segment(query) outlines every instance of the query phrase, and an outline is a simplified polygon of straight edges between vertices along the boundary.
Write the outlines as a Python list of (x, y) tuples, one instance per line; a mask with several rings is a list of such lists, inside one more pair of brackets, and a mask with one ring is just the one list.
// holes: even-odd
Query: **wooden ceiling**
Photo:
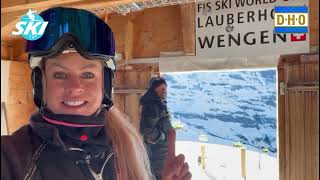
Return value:
[[(189, 55), (195, 55), (195, 42), (194, 33), (195, 35), (194, 16), (194, 3), (148, 9), (138, 12), (134, 12), (123, 15), (114, 13), (110, 14), (103, 13), (98, 15), (109, 24), (115, 33), (116, 43), (116, 51), (122, 54), (123, 58), (127, 60), (137, 58), (159, 57), (160, 52), (178, 51), (182, 51)], [(39, 12), (47, 8), (55, 6), (69, 6), (87, 9), (101, 7), (109, 7), (122, 4), (127, 4), (133, 2), (138, 2), (143, 0), (118, 0), (114, 1), (92, 0), (54, 0), (42, 1), (20, 0), (16, 1), (4, 0), (1, 5), (1, 59), (10, 60), (26, 61), (27, 57), (24, 51), (25, 41), (22, 37), (10, 35), (15, 28), (15, 25), (23, 14), (30, 8)]]

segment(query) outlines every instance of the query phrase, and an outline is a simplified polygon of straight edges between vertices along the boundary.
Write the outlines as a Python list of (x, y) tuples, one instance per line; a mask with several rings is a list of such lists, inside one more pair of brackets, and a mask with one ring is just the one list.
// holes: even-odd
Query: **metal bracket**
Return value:
[(285, 82), (280, 82), (279, 85), (280, 89), (279, 87), (280, 93), (280, 95), (285, 95), (286, 90), (286, 86)]

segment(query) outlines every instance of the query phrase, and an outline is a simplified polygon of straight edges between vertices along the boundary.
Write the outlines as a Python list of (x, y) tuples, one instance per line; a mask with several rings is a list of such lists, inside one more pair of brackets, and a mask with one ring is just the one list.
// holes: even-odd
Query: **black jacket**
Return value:
[(170, 120), (170, 114), (167, 109), (167, 106), (165, 102), (160, 100), (159, 96), (157, 96), (153, 90), (148, 90), (145, 95), (141, 97), (140, 102), (142, 106), (140, 126), (140, 131), (144, 138), (146, 145), (149, 150), (149, 157), (151, 165), (153, 172), (158, 179), (162, 170), (164, 161), (166, 159), (168, 150), (168, 140), (169, 132), (172, 127)]
[(84, 150), (79, 148), (66, 148), (63, 141), (59, 141), (61, 138), (59, 133), (53, 126), (49, 127), (53, 130), (45, 129), (48, 137), (39, 136), (39, 128), (31, 125), (25, 125), (10, 136), (1, 136), (1, 180), (83, 180), (92, 180), (96, 179), (111, 180), (116, 180), (116, 172), (114, 166), (114, 158), (111, 146), (98, 156), (90, 156), (90, 154)]

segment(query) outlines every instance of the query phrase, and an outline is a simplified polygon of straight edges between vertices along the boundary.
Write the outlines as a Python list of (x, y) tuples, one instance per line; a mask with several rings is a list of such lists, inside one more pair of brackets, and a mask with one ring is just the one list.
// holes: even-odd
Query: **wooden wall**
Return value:
[[(126, 114), (135, 125), (137, 127), (139, 126), (140, 114), (140, 109), (139, 100), (147, 88), (150, 77), (154, 75), (159, 75), (159, 65), (156, 63), (150, 63), (134, 65), (124, 65), (134, 59), (152, 57), (160, 57), (160, 52), (179, 51), (184, 51), (185, 48), (183, 39), (188, 39), (183, 37), (183, 33), (184, 29), (181, 23), (180, 12), (181, 14), (180, 5), (166, 7), (149, 9), (141, 12), (131, 13), (126, 16), (115, 14), (108, 15), (107, 23), (111, 26), (115, 34), (116, 42), (116, 52), (121, 54), (123, 58), (119, 63), (118, 70), (116, 76), (114, 92), (114, 97), (115, 105)], [(189, 6), (193, 6), (191, 3)]]
[(309, 0), (309, 18), (310, 42), (310, 46), (318, 46), (319, 48), (319, 0)]
[(139, 129), (140, 117), (140, 106), (139, 101), (141, 96), (144, 94), (148, 87), (149, 80), (153, 75), (157, 75), (158, 70), (158, 66), (153, 66), (149, 65), (151, 66), (146, 66), (142, 69), (138, 69), (138, 67), (133, 67), (135, 68), (124, 70), (126, 69), (121, 69), (117, 71), (113, 97), (115, 106), (117, 107), (128, 116), (130, 121)]
[(24, 62), (12, 61), (10, 64), (10, 71), (8, 93), (8, 98), (6, 104), (7, 119), (7, 123), (9, 134), (13, 133), (17, 129), (23, 125), (28, 123), (30, 116), (35, 110), (35, 106), (33, 102), (32, 86), (31, 79), (31, 71), (28, 64)]
[(315, 55), (289, 55), (281, 57), (278, 68), (279, 77), (278, 79), (279, 89), (278, 108), (279, 149), (279, 156), (280, 180), (319, 180), (319, 54)]
[[(117, 14), (109, 14), (108, 23), (115, 33), (117, 50), (120, 53), (125, 53), (128, 31), (132, 31), (132, 42), (134, 46), (132, 48), (132, 59), (140, 58), (159, 57), (160, 52), (186, 51), (186, 53), (194, 53), (194, 48), (195, 44), (191, 43), (194, 41), (194, 16), (191, 17), (194, 11), (194, 4), (188, 4), (181, 6), (178, 5), (165, 7), (147, 9), (143, 11), (134, 13), (129, 13), (128, 15), (124, 16)], [(186, 16), (182, 16), (183, 13), (190, 13)], [(190, 22), (188, 24), (184, 21)]]

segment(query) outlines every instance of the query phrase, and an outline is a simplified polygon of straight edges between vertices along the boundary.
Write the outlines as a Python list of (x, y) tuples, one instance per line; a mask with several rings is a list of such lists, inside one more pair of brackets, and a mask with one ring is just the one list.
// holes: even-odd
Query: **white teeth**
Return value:
[(81, 105), (85, 103), (85, 101), (78, 100), (80, 101), (64, 101), (64, 104), (71, 106), (77, 106)]

